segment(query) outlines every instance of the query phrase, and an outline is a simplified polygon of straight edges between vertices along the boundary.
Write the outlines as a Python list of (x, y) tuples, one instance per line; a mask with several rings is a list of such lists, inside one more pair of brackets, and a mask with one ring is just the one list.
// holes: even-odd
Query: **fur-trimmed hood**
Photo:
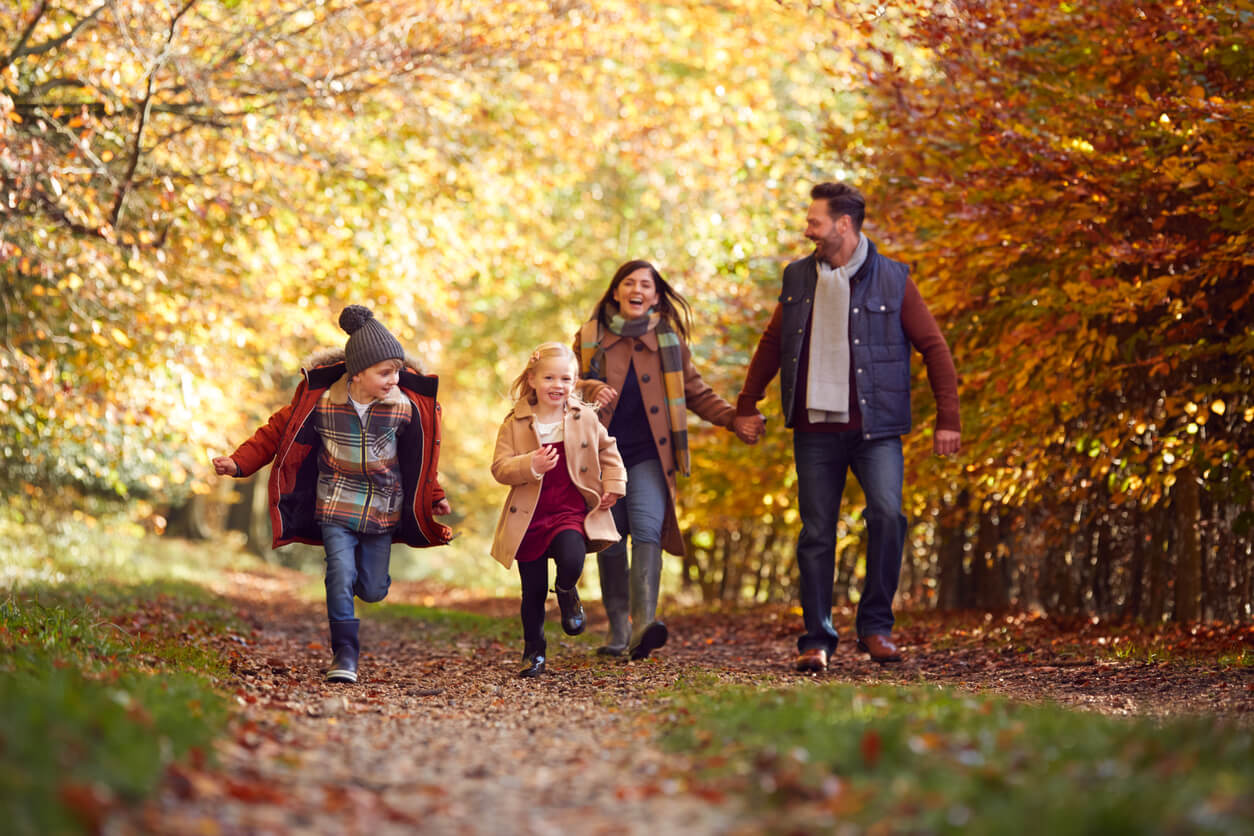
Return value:
[[(324, 348), (315, 352), (302, 364), (301, 368), (307, 371), (315, 368), (345, 361), (345, 348)], [(422, 375), (426, 375), (427, 373), (416, 358), (407, 351), (403, 362), (405, 366)]]

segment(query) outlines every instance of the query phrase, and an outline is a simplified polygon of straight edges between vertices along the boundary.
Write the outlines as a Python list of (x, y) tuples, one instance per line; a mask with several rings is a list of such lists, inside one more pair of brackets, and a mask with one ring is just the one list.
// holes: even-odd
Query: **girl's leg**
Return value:
[(538, 649), (542, 654), (546, 646), (544, 635), (545, 605), (547, 597), (548, 573), (547, 562), (544, 558), (531, 561), (517, 563), (520, 575), (522, 597), (520, 610), (525, 646), (529, 649)]
[(577, 531), (567, 530), (558, 533), (549, 545), (548, 554), (553, 557), (556, 568), (555, 589), (561, 613), (563, 631), (569, 635), (577, 635), (583, 632), (586, 625), (584, 613), (576, 587), (582, 572), (586, 556), (586, 543), (583, 534)]

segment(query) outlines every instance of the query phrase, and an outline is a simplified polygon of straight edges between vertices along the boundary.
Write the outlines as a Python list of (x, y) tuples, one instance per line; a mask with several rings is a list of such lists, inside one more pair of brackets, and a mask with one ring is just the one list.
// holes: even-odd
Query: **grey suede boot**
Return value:
[(354, 683), (358, 680), (357, 670), (358, 666), (359, 644), (358, 632), (359, 619), (330, 622), (331, 644), (333, 655), (332, 663), (325, 676), (326, 681)]
[(627, 650), (630, 637), (628, 567), (626, 545), (621, 541), (597, 554), (603, 604), (609, 621), (609, 632), (606, 644), (596, 650), (599, 655), (622, 656)]
[(662, 553), (660, 544), (633, 542), (630, 572), (630, 599), (632, 630), (629, 652), (630, 658), (634, 660), (646, 658), (651, 652), (665, 645), (668, 638), (668, 631), (665, 625), (656, 619), (660, 580)]

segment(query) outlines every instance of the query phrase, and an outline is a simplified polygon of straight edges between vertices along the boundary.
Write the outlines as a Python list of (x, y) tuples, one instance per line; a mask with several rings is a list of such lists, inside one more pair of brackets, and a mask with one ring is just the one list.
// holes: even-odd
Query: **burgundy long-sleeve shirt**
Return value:
[[(901, 324), (910, 343), (922, 354), (930, 386), (937, 405), (936, 430), (961, 431), (956, 371), (947, 343), (913, 280), (908, 279), (901, 308)], [(764, 397), (766, 387), (780, 370), (781, 352), (782, 305), (777, 304), (750, 363), (743, 388), (737, 400), (737, 415), (751, 416), (758, 413), (756, 404)], [(811, 328), (808, 322), (799, 362), (795, 391), (794, 430), (810, 432), (837, 432), (861, 429), (862, 421), (856, 390), (856, 375), (849, 373), (850, 421), (843, 423), (810, 423), (806, 407)]]

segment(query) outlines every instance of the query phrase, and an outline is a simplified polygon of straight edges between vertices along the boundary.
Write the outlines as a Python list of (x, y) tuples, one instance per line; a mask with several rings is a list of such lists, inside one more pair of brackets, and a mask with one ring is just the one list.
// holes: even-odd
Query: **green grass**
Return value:
[(208, 757), (212, 740), (225, 728), (228, 704), (214, 689), (214, 681), (227, 673), (209, 638), (238, 627), (213, 595), (196, 583), (249, 559), (218, 544), (193, 545), (146, 536), (136, 525), (75, 516), (35, 521), (0, 513), (0, 759), (0, 808), (5, 811), (3, 832), (17, 834), (93, 832), (110, 806), (137, 802), (152, 792), (165, 767), (195, 752)]
[(769, 691), (736, 687), (690, 692), (673, 704), (663, 742), (672, 749), (695, 753), (700, 767), (690, 780), (704, 791), (748, 795), (751, 807), (765, 804), (774, 810), (770, 826), (778, 832), (822, 831), (842, 826), (891, 833), (1048, 833), (1052, 834), (1235, 833), (1254, 829), (1254, 734), (1251, 730), (1194, 719), (1157, 723), (1112, 718), (1053, 706), (962, 695), (933, 687), (859, 686), (836, 683)]

